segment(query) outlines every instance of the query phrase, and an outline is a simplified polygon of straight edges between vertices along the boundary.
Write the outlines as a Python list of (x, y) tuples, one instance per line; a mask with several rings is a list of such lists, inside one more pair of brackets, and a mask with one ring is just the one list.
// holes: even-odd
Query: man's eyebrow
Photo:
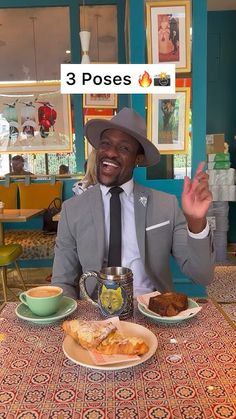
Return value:
[[(119, 144), (124, 144), (129, 145), (130, 143), (129, 139), (125, 138), (121, 138), (119, 141)], [(100, 141), (105, 140), (112, 141), (112, 138), (108, 137), (110, 136), (106, 134), (102, 134)]]

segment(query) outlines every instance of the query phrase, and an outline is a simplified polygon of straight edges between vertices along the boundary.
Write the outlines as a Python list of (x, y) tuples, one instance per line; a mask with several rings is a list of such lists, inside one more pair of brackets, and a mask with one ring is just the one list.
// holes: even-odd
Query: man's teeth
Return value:
[(116, 168), (119, 167), (119, 166), (115, 164), (110, 162), (104, 161), (103, 164), (106, 165), (116, 167)]

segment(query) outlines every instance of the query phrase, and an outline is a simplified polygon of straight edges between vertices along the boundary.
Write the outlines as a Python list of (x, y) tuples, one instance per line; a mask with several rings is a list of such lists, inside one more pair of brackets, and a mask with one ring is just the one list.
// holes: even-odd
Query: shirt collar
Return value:
[[(125, 183), (121, 185), (119, 185), (124, 191), (127, 196), (129, 196), (132, 192), (133, 194), (134, 182), (132, 177), (130, 180)], [(100, 188), (103, 196), (107, 195), (108, 194), (111, 187), (112, 186), (107, 186), (100, 184)]]

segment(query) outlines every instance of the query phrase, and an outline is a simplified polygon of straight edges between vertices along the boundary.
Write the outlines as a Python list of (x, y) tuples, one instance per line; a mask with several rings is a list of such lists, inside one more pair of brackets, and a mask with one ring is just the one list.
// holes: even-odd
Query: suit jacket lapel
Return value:
[[(101, 191), (99, 185), (95, 185), (94, 187), (90, 189), (91, 193), (89, 197), (90, 199), (90, 207), (92, 211), (92, 216), (93, 216), (96, 234), (97, 244), (98, 244), (97, 249), (97, 253), (99, 260), (99, 262), (102, 266), (104, 261), (105, 239), (105, 234), (104, 215), (104, 211)], [(92, 255), (93, 258), (97, 255)]]
[(140, 185), (135, 183), (134, 186), (134, 204), (135, 220), (137, 239), (141, 257), (144, 262), (145, 260), (145, 247), (146, 217), (148, 201), (148, 193), (146, 189)]

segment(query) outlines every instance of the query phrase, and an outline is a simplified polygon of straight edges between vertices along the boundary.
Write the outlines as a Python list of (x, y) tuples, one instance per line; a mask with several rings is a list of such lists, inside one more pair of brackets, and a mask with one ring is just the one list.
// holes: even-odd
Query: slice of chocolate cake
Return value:
[(188, 299), (186, 295), (184, 294), (172, 292), (168, 292), (152, 297), (150, 297), (148, 308), (152, 311), (162, 316), (166, 316), (169, 317), (177, 315), (180, 312), (187, 309), (188, 307)]

